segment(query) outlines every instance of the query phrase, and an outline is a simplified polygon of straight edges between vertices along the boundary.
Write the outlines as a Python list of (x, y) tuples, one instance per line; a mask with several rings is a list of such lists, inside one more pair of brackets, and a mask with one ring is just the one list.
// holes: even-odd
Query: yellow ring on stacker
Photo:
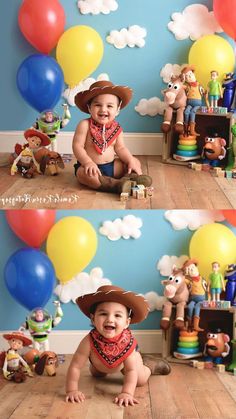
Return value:
[(182, 342), (194, 342), (198, 341), (198, 337), (196, 336), (192, 336), (194, 337), (179, 337), (179, 341)]
[(180, 139), (178, 143), (182, 145), (194, 145), (198, 142), (195, 140), (188, 140)]
[(183, 337), (190, 337), (197, 336), (198, 334), (198, 332), (197, 331), (193, 331), (189, 332), (186, 330), (181, 330), (179, 333), (180, 336)]

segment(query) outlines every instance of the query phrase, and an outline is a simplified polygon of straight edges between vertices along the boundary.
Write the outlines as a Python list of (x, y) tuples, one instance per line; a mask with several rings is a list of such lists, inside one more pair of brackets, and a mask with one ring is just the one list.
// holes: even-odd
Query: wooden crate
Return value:
[[(214, 129), (221, 137), (225, 139), (227, 144), (226, 149), (228, 148), (232, 141), (231, 127), (233, 123), (233, 113), (221, 114), (217, 114), (205, 113), (198, 111), (196, 115), (196, 131), (201, 135), (197, 137), (197, 142), (199, 154), (201, 155), (202, 148), (204, 144), (204, 138), (208, 135), (209, 129)], [(169, 133), (165, 134), (163, 140), (162, 161), (165, 163), (183, 165), (188, 165), (189, 161), (181, 161), (173, 159), (173, 155), (177, 149), (178, 142), (179, 136), (174, 130), (175, 118), (175, 114), (171, 124), (171, 129)], [(228, 151), (225, 158), (221, 161), (221, 165), (224, 166), (227, 164)], [(201, 160), (189, 160), (198, 162)]]
[[(236, 338), (236, 331), (235, 327), (236, 323), (236, 307), (231, 307), (227, 309), (205, 308), (202, 307), (200, 314), (200, 327), (204, 329), (204, 332), (199, 332), (198, 336), (201, 350), (203, 350), (206, 340), (206, 336), (208, 332), (208, 325), (212, 322), (219, 322), (220, 325), (224, 324), (224, 333), (230, 335), (230, 340)], [(179, 336), (179, 331), (172, 327), (173, 321), (175, 317), (175, 309), (173, 309), (171, 321), (171, 325), (167, 332), (163, 331), (162, 342), (162, 356), (171, 362), (182, 363), (189, 363), (190, 360), (181, 360), (174, 357), (173, 353), (176, 349)], [(232, 347), (230, 353), (224, 360), (227, 364), (231, 362)]]

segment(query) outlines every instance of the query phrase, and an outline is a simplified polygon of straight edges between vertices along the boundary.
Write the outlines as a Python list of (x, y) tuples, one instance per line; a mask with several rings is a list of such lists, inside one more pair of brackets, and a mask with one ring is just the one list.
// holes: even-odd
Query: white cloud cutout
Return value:
[(158, 97), (153, 97), (149, 99), (142, 98), (135, 107), (135, 111), (141, 115), (142, 116), (148, 115), (149, 116), (155, 116), (158, 114), (163, 115), (166, 105), (163, 100), (162, 102)]
[(160, 75), (165, 83), (168, 83), (170, 80), (172, 75), (177, 76), (181, 73), (182, 68), (186, 66), (188, 64), (181, 64), (183, 65), (167, 63), (161, 70), (160, 73)]
[(176, 230), (180, 230), (188, 228), (190, 230), (196, 230), (201, 226), (210, 223), (223, 221), (225, 219), (222, 212), (218, 210), (169, 210), (165, 212), (164, 217), (171, 223), (172, 227)]
[(103, 272), (101, 268), (97, 267), (92, 269), (89, 274), (85, 272), (81, 272), (72, 279), (65, 284), (58, 284), (54, 290), (54, 294), (56, 294), (59, 298), (62, 303), (68, 303), (71, 301), (75, 302), (76, 298), (83, 295), (95, 292), (100, 286), (107, 285), (111, 285), (111, 281), (108, 279), (103, 277)]
[(150, 310), (150, 312), (157, 310), (161, 311), (163, 307), (164, 302), (167, 301), (166, 297), (162, 296), (161, 296), (157, 293), (153, 291), (151, 291), (145, 294), (144, 293), (144, 297), (148, 302)]
[(81, 14), (89, 14), (97, 15), (101, 13), (104, 14), (108, 14), (113, 11), (116, 11), (118, 8), (118, 3), (114, 0), (79, 0), (77, 4)]
[(99, 230), (100, 234), (105, 236), (112, 241), (116, 241), (122, 238), (125, 239), (129, 239), (131, 238), (136, 239), (140, 238), (141, 234), (140, 227), (141, 229), (143, 222), (142, 224), (142, 219), (130, 214), (122, 218), (118, 218), (113, 221), (108, 220), (103, 223)]
[(175, 36), (176, 40), (183, 40), (189, 38), (194, 41), (205, 35), (224, 32), (220, 26), (217, 22), (214, 15), (213, 11), (209, 11), (207, 7), (201, 4), (193, 4), (188, 6), (184, 9), (182, 13), (176, 12), (171, 15), (172, 21), (167, 24), (168, 28)]
[(144, 37), (145, 38), (147, 33), (146, 29), (141, 27), (138, 25), (133, 25), (128, 28), (129, 29), (123, 28), (120, 31), (116, 30), (112, 30), (108, 36), (106, 37), (106, 41), (111, 44), (118, 49), (122, 49), (128, 46), (132, 48), (136, 46), (140, 48), (144, 47), (145, 43)]
[(109, 77), (107, 73), (101, 73), (97, 78), (97, 79), (90, 77), (85, 79), (79, 83), (79, 84), (72, 88), (66, 88), (62, 95), (67, 101), (70, 106), (75, 106), (75, 104), (74, 99), (76, 94), (81, 91), (88, 90), (91, 85), (92, 84), (97, 81), (104, 80), (109, 80)]
[(170, 276), (172, 272), (173, 265), (175, 265), (179, 268), (181, 268), (186, 260), (187, 260), (190, 258), (186, 255), (182, 255), (178, 257), (173, 255), (174, 256), (165, 255), (161, 257), (157, 264), (157, 270), (159, 270), (161, 275), (164, 276)]

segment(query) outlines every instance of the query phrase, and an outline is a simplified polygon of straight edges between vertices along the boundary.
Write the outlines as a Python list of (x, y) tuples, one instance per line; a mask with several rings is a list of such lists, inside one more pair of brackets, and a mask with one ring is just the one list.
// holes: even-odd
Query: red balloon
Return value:
[(42, 53), (47, 54), (56, 46), (60, 37), (64, 31), (65, 23), (65, 15), (64, 10), (58, 0), (24, 0), (19, 10), (18, 21), (21, 31), (30, 44), (34, 46), (39, 51)]
[(9, 225), (16, 235), (23, 241), (30, 246), (35, 248), (39, 248), (42, 243), (44, 242), (47, 237), (49, 232), (55, 221), (56, 214), (55, 210), (46, 210), (40, 209), (38, 210), (6, 210), (6, 217)]
[(236, 226), (236, 210), (222, 210), (222, 212), (225, 218), (231, 225)]
[(213, 9), (215, 17), (218, 22), (226, 34), (230, 36), (232, 39), (236, 40), (236, 23), (235, 25), (236, 19), (236, 1), (234, 0), (214, 0), (213, 3)]

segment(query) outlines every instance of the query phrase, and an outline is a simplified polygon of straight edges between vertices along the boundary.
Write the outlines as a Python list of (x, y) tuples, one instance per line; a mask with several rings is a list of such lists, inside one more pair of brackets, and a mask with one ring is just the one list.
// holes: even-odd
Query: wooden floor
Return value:
[(0, 209), (17, 208), (48, 208), (81, 209), (192, 209), (225, 209), (236, 208), (236, 179), (216, 178), (211, 173), (201, 172), (197, 172), (184, 166), (165, 164), (161, 163), (161, 157), (157, 156), (141, 156), (140, 159), (142, 163), (143, 172), (152, 176), (154, 189), (154, 197), (142, 200), (138, 200), (132, 197), (125, 203), (119, 201), (119, 196), (115, 194), (96, 192), (83, 187), (78, 184), (74, 175), (73, 166), (74, 162), (66, 163), (66, 168), (56, 177), (37, 175), (32, 179), (24, 179), (18, 174), (10, 177), (9, 168), (0, 167)]
[(64, 394), (65, 376), (71, 356), (66, 356), (66, 362), (59, 366), (56, 377), (40, 376), (29, 378), (23, 383), (17, 384), (7, 381), (0, 375), (0, 419), (25, 419), (43, 418), (68, 419), (72, 418), (83, 419), (133, 419), (188, 419), (205, 418), (209, 419), (218, 418), (236, 418), (236, 377), (228, 373), (221, 374), (213, 370), (198, 370), (187, 365), (179, 364), (172, 364), (172, 373), (167, 376), (152, 376), (148, 384), (136, 389), (136, 396), (140, 403), (133, 407), (119, 407), (113, 403), (114, 396), (121, 391), (122, 376), (118, 374), (101, 379), (92, 378), (87, 367), (83, 370), (81, 377), (81, 390), (86, 394), (86, 401), (81, 404), (66, 403)]

